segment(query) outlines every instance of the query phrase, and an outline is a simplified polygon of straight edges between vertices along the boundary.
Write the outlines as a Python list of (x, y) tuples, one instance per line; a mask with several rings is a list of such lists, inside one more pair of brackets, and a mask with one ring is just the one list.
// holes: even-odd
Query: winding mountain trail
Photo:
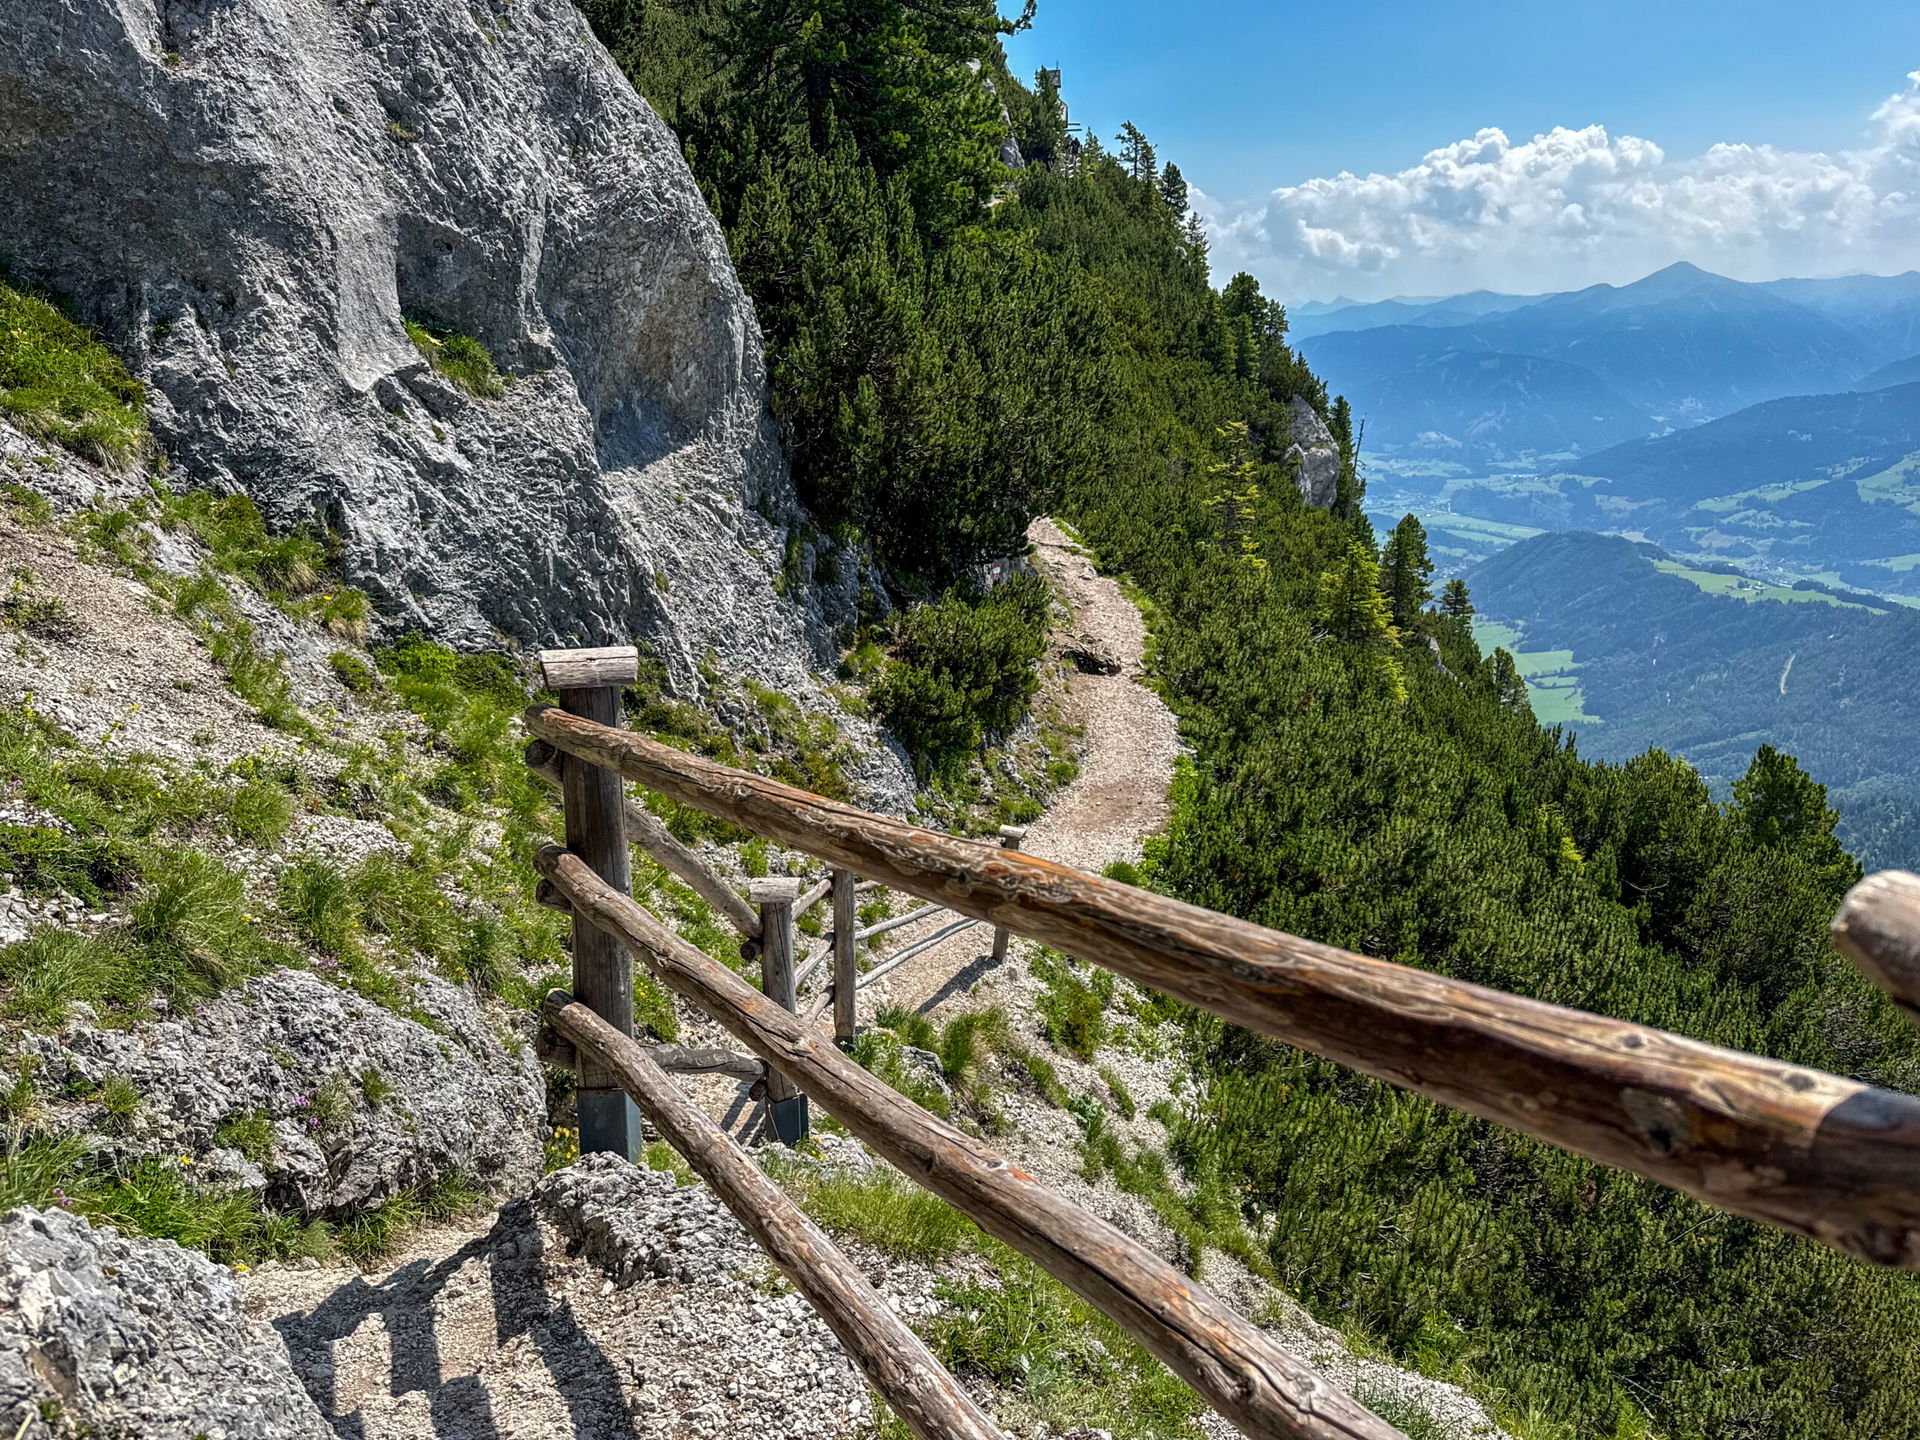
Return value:
[[(1143, 841), (1163, 828), (1169, 813), (1168, 792), (1179, 747), (1177, 722), (1158, 695), (1142, 683), (1147, 639), (1146, 621), (1114, 580), (1098, 574), (1086, 552), (1053, 520), (1041, 517), (1028, 527), (1035, 566), (1048, 581), (1067, 617), (1054, 628), (1052, 655), (1058, 661), (1075, 648), (1115, 662), (1117, 673), (1083, 673), (1067, 662), (1048, 668), (1064, 672), (1065, 710), (1082, 732), (1078, 776), (1059, 792), (1041, 818), (1028, 827), (1022, 850), (1095, 874), (1116, 861), (1138, 859)], [(991, 929), (980, 924), (921, 954), (860, 995), (862, 1019), (890, 1004), (931, 1012), (982, 979), (990, 966)], [(907, 929), (898, 946), (938, 928), (938, 919)]]
[[(732, 1440), (841, 1440), (874, 1433), (868, 1388), (828, 1331), (703, 1188), (596, 1156), (487, 1214), (417, 1230), (375, 1271), (298, 1261), (263, 1265), (247, 1279), (247, 1307), (285, 1337), (296, 1369), (339, 1440)], [(1027, 833), (1025, 850), (1092, 872), (1139, 855), (1143, 841), (1164, 826), (1179, 741), (1173, 716), (1141, 679), (1147, 631), (1139, 611), (1058, 525), (1041, 519), (1030, 528), (1035, 560), (1059, 600), (1048, 683), (1081, 732), (1080, 772)], [(1050, 1056), (1061, 1086), (1108, 1109), (1103, 1124), (1130, 1147), (1164, 1147), (1167, 1136), (1149, 1113), (1159, 1102), (1180, 1103), (1183, 1064), (1174, 1045), (1115, 1016), (1113, 1042), (1087, 1061), (1047, 1044), (1032, 944), (1016, 939), (1004, 965), (991, 965), (991, 929), (979, 925), (913, 960), (860, 996), (865, 1024), (885, 1004), (906, 1004), (941, 1021), (973, 1009), (999, 1007), (1013, 1043)], [(1484, 1408), (1453, 1386), (1351, 1354), (1338, 1336), (1224, 1254), (1208, 1256), (1207, 1283), (1244, 1313), (1258, 1315), (1327, 1377), (1372, 1399), (1413, 1405), (1453, 1436), (1501, 1437)], [(1183, 1250), (1148, 1201), (1087, 1175), (1079, 1119), (1021, 1085), (995, 1095), (1003, 1122), (995, 1143), (1047, 1185), (1180, 1263)], [(955, 1256), (934, 1267), (846, 1239), (841, 1243), (897, 1312), (912, 1321), (945, 1313), (941, 1276), (979, 1272), (978, 1260)], [(737, 1138), (751, 1143), (760, 1127), (744, 1083), (686, 1076), (687, 1087)], [(815, 1135), (827, 1164), (857, 1172), (875, 1164), (856, 1142), (824, 1132)], [(965, 1382), (990, 1409), (1008, 1408), (1014, 1434), (1033, 1433), (1018, 1395), (996, 1395), (974, 1375)], [(658, 1257), (638, 1275), (607, 1264), (616, 1241)], [(1232, 1427), (1210, 1411), (1195, 1418), (1205, 1440), (1234, 1440)], [(688, 1020), (701, 1040), (724, 1040), (706, 1021)], [(1077, 669), (1068, 656), (1094, 656), (1100, 674)]]

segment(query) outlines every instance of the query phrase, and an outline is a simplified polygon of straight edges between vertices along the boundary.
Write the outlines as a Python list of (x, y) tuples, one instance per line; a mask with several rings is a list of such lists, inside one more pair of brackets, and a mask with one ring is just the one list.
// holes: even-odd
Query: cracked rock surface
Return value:
[[(436, 0), (342, 5), (326, 0), (64, 0), (11, 12), (0, 32), (0, 248), (15, 276), (67, 295), (149, 386), (152, 426), (184, 483), (246, 491), (278, 525), (317, 524), (338, 538), (343, 577), (371, 595), (388, 630), (424, 629), (455, 645), (648, 643), (679, 693), (697, 692), (702, 661), (834, 711), (817, 678), (833, 664), (832, 623), (852, 615), (862, 577), (851, 563), (833, 585), (776, 585), (784, 571), (813, 575), (815, 551), (799, 510), (766, 404), (765, 362), (753, 312), (673, 134), (634, 91), (567, 0)], [(510, 380), (497, 396), (476, 396), (435, 370), (409, 337), (402, 318), (479, 339)], [(910, 792), (903, 765), (883, 751), (872, 787), (900, 806)]]
[[(139, 1153), (201, 1155), (200, 1177), (263, 1191), (273, 1204), (311, 1216), (375, 1203), (457, 1171), (491, 1190), (524, 1191), (539, 1172), (545, 1089), (530, 1048), (501, 1039), (467, 990), (422, 970), (415, 975), (411, 1015), (397, 1014), (305, 972), (281, 969), (198, 1006), (188, 1015), (115, 1029), (77, 1023), (59, 1037), (22, 1033), (21, 1049), (40, 1058), (40, 1076), (53, 1087), (120, 1076), (132, 1082), (146, 1100), (124, 1145)], [(258, 1113), (272, 1120), (272, 1152), (251, 1159), (219, 1143), (222, 1123)], [(63, 1122), (86, 1134), (99, 1123), (93, 1106), (61, 1111)]]
[(0, 1431), (14, 1440), (47, 1440), (57, 1434), (131, 1435), (146, 1440), (331, 1440), (333, 1434), (297, 1377), (272, 1329), (244, 1313), (238, 1283), (227, 1269), (170, 1242), (128, 1238), (63, 1212), (19, 1208), (0, 1217)]

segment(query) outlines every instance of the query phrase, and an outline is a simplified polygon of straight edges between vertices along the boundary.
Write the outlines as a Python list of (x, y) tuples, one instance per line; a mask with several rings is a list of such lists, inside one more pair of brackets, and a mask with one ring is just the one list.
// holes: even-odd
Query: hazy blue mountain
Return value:
[(1558, 530), (1609, 530), (1639, 533), (1672, 548), (1799, 573), (1838, 573), (1848, 584), (1887, 593), (1920, 593), (1920, 411), (1920, 382), (1873, 391), (1774, 400), (1687, 430), (1624, 443), (1574, 461), (1561, 474), (1515, 483), (1485, 483), (1458, 488), (1450, 497), (1455, 511), (1493, 521)]
[(1787, 279), (1759, 283), (1754, 287), (1811, 310), (1878, 344), (1886, 353), (1886, 358), (1920, 352), (1920, 270), (1893, 276), (1858, 275), (1817, 279)]
[[(1626, 286), (1603, 285), (1531, 299), (1482, 292), (1430, 301), (1392, 301), (1325, 309), (1294, 323), (1302, 351), (1335, 390), (1347, 394), (1369, 423), (1369, 448), (1389, 454), (1439, 454), (1417, 437), (1442, 435), (1463, 444), (1477, 430), (1489, 436), (1476, 458), (1521, 458), (1569, 436), (1578, 450), (1699, 423), (1772, 399), (1843, 391), (1888, 362), (1920, 352), (1920, 274), (1743, 284), (1682, 262)], [(1502, 440), (1483, 425), (1479, 389), (1460, 382), (1458, 361), (1436, 364), (1437, 357), (1470, 352), (1529, 357), (1578, 367), (1592, 376), (1599, 388), (1555, 385), (1541, 403), (1555, 407), (1538, 426), (1505, 426), (1516, 448), (1499, 450)], [(1610, 396), (1588, 412), (1583, 405)]]
[(1775, 397), (1840, 389), (1888, 357), (1831, 320), (1761, 290), (1683, 264), (1675, 265), (1625, 287), (1602, 285), (1549, 298), (1508, 314), (1476, 322), (1472, 328), (1489, 348), (1554, 358), (1585, 366), (1620, 393), (1674, 422), (1715, 417)]
[[(1764, 591), (1729, 574), (1686, 567), (1656, 547), (1608, 536), (1570, 533), (1545, 535), (1514, 545), (1472, 571), (1467, 580), (1481, 617), (1518, 628), (1523, 668), (1555, 667), (1558, 684), (1577, 683), (1578, 703), (1593, 720), (1572, 722), (1583, 755), (1618, 761), (1655, 746), (1686, 757), (1724, 797), (1762, 742), (1791, 752), (1823, 783), (1843, 817), (1842, 837), (1872, 868), (1920, 861), (1920, 749), (1911, 744), (1920, 709), (1912, 687), (1887, 681), (1908, 671), (1920, 644), (1920, 613), (1895, 607), (1863, 609), (1841, 593), (1812, 589)], [(1544, 653), (1570, 650), (1572, 665)]]
[(1783, 484), (1803, 484), (1849, 475), (1864, 478), (1878, 474), (1920, 449), (1920, 382), (1867, 392), (1796, 396), (1769, 401), (1687, 430), (1624, 443), (1584, 458), (1573, 468), (1582, 476), (1605, 479), (1608, 494), (1628, 501), (1691, 502)]
[(1333, 391), (1346, 395), (1365, 422), (1366, 447), (1473, 461), (1521, 455), (1579, 455), (1655, 429), (1658, 423), (1648, 411), (1614, 391), (1590, 371), (1577, 365), (1525, 355), (1458, 347), (1456, 331), (1397, 326), (1385, 345), (1370, 338), (1379, 332), (1351, 332), (1327, 337), (1313, 350), (1315, 367)]
[(1370, 329), (1399, 324), (1433, 327), (1467, 324), (1485, 315), (1500, 313), (1535, 303), (1539, 296), (1517, 296), (1482, 290), (1445, 298), (1402, 298), (1369, 303), (1337, 302), (1322, 306), (1289, 307), (1289, 328), (1296, 341), (1323, 334)]
[(1920, 353), (1881, 367), (1858, 380), (1850, 388), (1859, 391), (1870, 391), (1920, 381)]

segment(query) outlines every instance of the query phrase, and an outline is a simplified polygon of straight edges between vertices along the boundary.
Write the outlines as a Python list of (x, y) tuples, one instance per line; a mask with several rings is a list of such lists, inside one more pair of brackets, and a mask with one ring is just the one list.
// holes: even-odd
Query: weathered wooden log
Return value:
[(529, 728), (565, 749), (599, 759), (639, 782), (782, 843), (1080, 957), (1275, 1038), (1603, 1163), (1633, 1171), (1721, 1208), (1810, 1237), (1871, 1261), (1920, 1270), (1920, 1100), (1799, 1066), (1716, 1047), (1658, 1030), (1539, 1002), (1295, 937), (1017, 852), (927, 831), (670, 749), (632, 732), (604, 730), (538, 706), (527, 714)]
[(961, 917), (888, 958), (861, 977), (858, 982), (863, 987), (878, 981), (911, 959), (982, 922), (969, 917)]
[[(624, 783), (618, 771), (569, 754), (560, 765), (566, 845), (615, 891), (630, 891), (630, 859), (623, 816)], [(572, 988), (578, 999), (624, 1036), (633, 1034), (632, 958), (615, 936), (573, 915), (571, 929)], [(564, 712), (603, 727), (618, 726), (624, 716), (619, 686), (633, 680), (634, 653), (630, 646), (625, 653), (545, 651), (540, 658), (549, 685), (557, 689)], [(576, 1065), (580, 1152), (611, 1152), (633, 1160), (643, 1144), (638, 1112), (598, 1063), (589, 1057)]]
[(759, 1080), (765, 1073), (764, 1061), (719, 1047), (686, 1047), (667, 1045), (642, 1045), (642, 1049), (665, 1071), (671, 1074), (724, 1074), (737, 1079)]
[[(623, 817), (629, 841), (638, 845), (715, 909), (742, 936), (757, 943), (760, 933), (758, 913), (703, 858), (679, 841), (658, 817), (644, 806), (629, 799), (624, 802)], [(525, 760), (532, 772), (557, 788), (561, 786), (559, 752), (545, 741), (535, 740), (528, 745)]]
[(1831, 927), (1834, 947), (1851, 961), (1910, 1018), (1920, 1021), (1920, 877), (1904, 871), (1885, 871), (1866, 877), (1848, 893)]
[[(718, 1047), (683, 1047), (671, 1045), (642, 1044), (642, 1049), (664, 1070), (671, 1074), (724, 1074), (741, 1080), (760, 1081), (767, 1069), (761, 1060)], [(578, 1070), (578, 1058), (574, 1045), (543, 1022), (536, 1032), (535, 1053), (542, 1064), (565, 1070)]]
[(543, 1012), (549, 1023), (616, 1076), (664, 1138), (682, 1155), (819, 1314), (875, 1389), (912, 1432), (923, 1440), (1005, 1440), (1001, 1433), (905, 1323), (884, 1302), (853, 1263), (652, 1060), (643, 1048), (616, 1032), (570, 996), (556, 990), (547, 997)]
[(858, 978), (856, 964), (857, 945), (853, 937), (856, 920), (856, 885), (853, 873), (843, 868), (835, 868), (830, 873), (833, 889), (832, 977), (831, 988), (836, 1043), (843, 1049), (850, 1049), (857, 1037), (856, 1003)]
[(543, 650), (537, 653), (545, 684), (557, 692), (578, 689), (618, 689), (635, 683), (638, 675), (638, 647), (624, 646)]
[(833, 878), (830, 874), (802, 893), (796, 901), (793, 910), (794, 920), (798, 921), (831, 892)]
[(854, 937), (857, 942), (866, 941), (900, 928), (920, 922), (950, 908), (943, 904), (936, 903), (919, 906), (905, 915), (883, 920), (855, 932)]
[(567, 894), (578, 912), (607, 927), (649, 959), (655, 974), (803, 1089), (878, 1154), (1074, 1289), (1132, 1334), (1248, 1436), (1314, 1440), (1390, 1440), (1400, 1433), (1362, 1408), (1260, 1330), (1142, 1244), (1043, 1187), (1030, 1173), (908, 1100), (860, 1067), (798, 1018), (684, 940), (630, 898), (609, 889), (575, 855), (551, 845), (536, 856), (536, 868)]
[[(991, 963), (997, 967), (1005, 962), (1012, 932), (1003, 926), (996, 926), (991, 953)], [(1027, 832), (1025, 826), (1001, 826), (998, 832), (1002, 849), (1017, 851), (1022, 848)]]
[[(750, 897), (760, 913), (762, 925), (762, 994), (791, 1013), (798, 1008), (794, 953), (792, 909), (799, 892), (799, 881), (788, 878), (774, 877), (751, 880)], [(766, 1099), (771, 1132), (786, 1145), (797, 1145), (809, 1132), (806, 1098), (799, 1087), (775, 1069), (766, 1076)]]

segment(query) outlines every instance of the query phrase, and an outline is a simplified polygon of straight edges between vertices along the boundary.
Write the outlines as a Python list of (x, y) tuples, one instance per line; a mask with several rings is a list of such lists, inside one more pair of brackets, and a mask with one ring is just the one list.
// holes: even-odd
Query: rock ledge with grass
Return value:
[[(23, 1033), (22, 1049), (40, 1058), (38, 1078), (47, 1086), (93, 1093), (113, 1079), (130, 1085), (142, 1098), (117, 1143), (137, 1153), (190, 1162), (208, 1182), (261, 1191), (275, 1207), (315, 1217), (378, 1204), (457, 1175), (477, 1187), (523, 1192), (539, 1173), (545, 1102), (541, 1073), (529, 1047), (514, 1037), (501, 1038), (467, 989), (422, 971), (411, 982), (410, 1014), (397, 1013), (303, 971), (285, 969), (252, 979), (242, 989), (199, 1004), (189, 1015), (116, 1029), (76, 1023), (58, 1037)], [(58, 1121), (83, 1133), (97, 1129), (103, 1118), (97, 1103), (67, 1106)]]

